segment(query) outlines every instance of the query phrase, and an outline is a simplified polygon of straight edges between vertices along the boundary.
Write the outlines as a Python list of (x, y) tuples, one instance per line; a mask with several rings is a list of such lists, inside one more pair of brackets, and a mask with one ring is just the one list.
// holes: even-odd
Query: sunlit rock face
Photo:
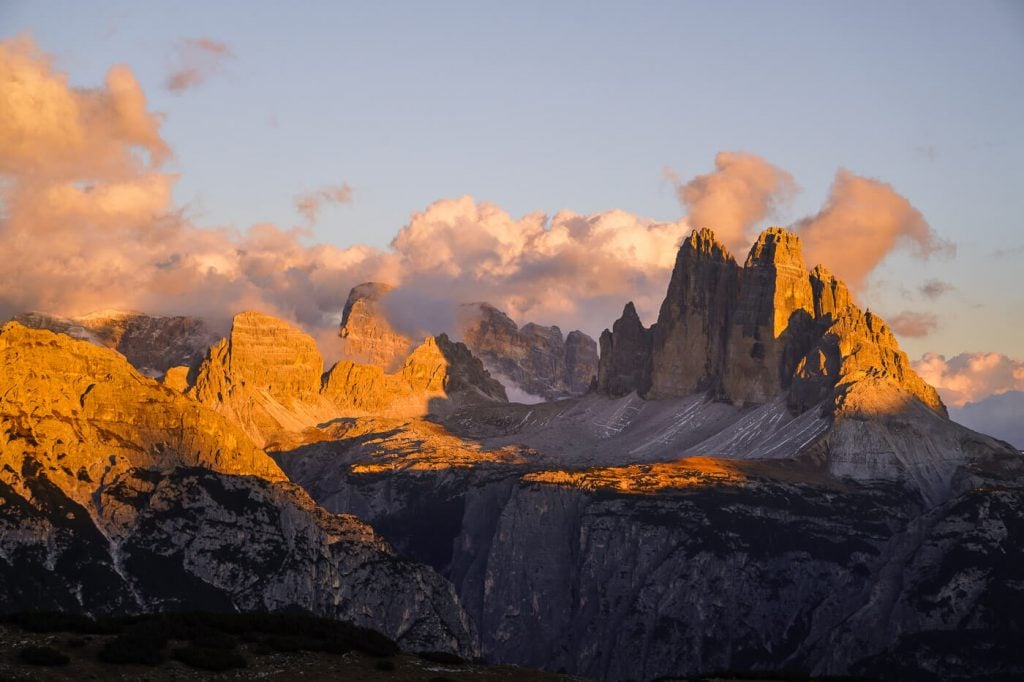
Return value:
[(187, 390), (187, 395), (224, 415), (240, 426), (258, 445), (263, 446), (281, 437), (282, 433), (295, 432), (338, 415), (335, 406), (321, 395), (322, 359), (312, 338), (283, 321), (261, 313), (245, 312), (234, 316), (230, 336), (212, 347), (196, 373), (194, 382)]
[[(193, 377), (187, 376), (186, 395), (228, 417), (262, 447), (293, 443), (305, 429), (340, 417), (373, 414), (384, 416), (422, 416), (441, 413), (479, 401), (507, 401), (503, 386), (492, 378), (464, 345), (450, 341), (447, 336), (427, 337), (404, 361), (396, 372), (387, 374), (382, 367), (342, 360), (324, 374), (323, 361), (311, 336), (281, 320), (260, 313), (246, 312), (235, 316), (230, 336), (212, 347)], [(182, 371), (176, 369), (167, 380), (180, 389)]]
[[(504, 313), (487, 303), (473, 303), (459, 306), (456, 329), (450, 329), (482, 363), (491, 375), (512, 389), (540, 399), (553, 400), (582, 394), (589, 390), (597, 372), (597, 344), (583, 332), (573, 331), (564, 337), (557, 325), (549, 327), (528, 323), (520, 327)], [(355, 364), (377, 366), (389, 373), (396, 373), (416, 346), (413, 339), (396, 331), (388, 319), (385, 300), (395, 289), (390, 285), (368, 282), (351, 289), (344, 309), (341, 330), (344, 357)]]
[(411, 351), (414, 344), (411, 339), (395, 331), (380, 309), (380, 301), (394, 288), (390, 285), (374, 282), (368, 282), (356, 286), (350, 292), (343, 310), (340, 332), (343, 343), (342, 351), (345, 358), (360, 364), (378, 366), (388, 372), (394, 372)]
[(465, 304), (460, 310), (462, 340), (473, 353), (480, 358), (492, 374), (505, 378), (518, 388), (530, 394), (550, 400), (583, 394), (588, 390), (597, 372), (597, 345), (589, 336), (577, 330), (570, 332), (565, 338), (558, 326), (544, 327), (530, 322), (520, 327), (509, 317), (489, 304)]
[(323, 396), (335, 405), (338, 416), (360, 416), (367, 415), (409, 417), (446, 413), (459, 407), (478, 402), (507, 402), (504, 387), (487, 373), (482, 364), (463, 344), (450, 341), (445, 334), (434, 337), (428, 337), (405, 360), (397, 372), (388, 375), (380, 367), (356, 364), (346, 361), (338, 362), (324, 377)]
[(201, 319), (183, 316), (161, 317), (126, 311), (100, 311), (89, 315), (73, 318), (64, 318), (43, 313), (26, 313), (16, 316), (14, 320), (29, 328), (45, 329), (83, 339), (118, 351), (137, 369), (148, 376), (160, 376), (173, 366), (193, 366), (201, 360), (208, 347), (218, 340), (219, 336)]
[(787, 388), (796, 364), (805, 352), (813, 331), (814, 304), (809, 274), (804, 265), (799, 237), (781, 228), (770, 228), (762, 233), (751, 249), (740, 275), (740, 285), (736, 304), (731, 317), (731, 332), (722, 373), (724, 377), (723, 393), (735, 402), (759, 404), (766, 402)]
[(832, 410), (848, 386), (866, 376), (879, 377), (914, 395), (927, 407), (945, 416), (945, 409), (936, 392), (915, 374), (893, 335), (881, 319), (854, 306), (847, 287), (820, 265), (808, 272), (803, 261), (799, 237), (783, 228), (768, 228), (758, 238), (741, 268), (708, 229), (695, 231), (682, 244), (657, 323), (645, 330), (630, 307), (601, 340), (610, 357), (603, 361), (597, 389), (614, 396), (634, 390), (647, 399), (682, 397), (699, 391), (740, 406), (766, 404), (780, 395), (787, 395), (791, 409), (800, 412), (827, 402)]
[(379, 629), (412, 648), (445, 649), (471, 655), (476, 651), (469, 622), (449, 584), (429, 568), (397, 557), (391, 547), (361, 521), (324, 512), (298, 487), (286, 482), (280, 468), (231, 421), (195, 401), (138, 373), (118, 353), (68, 337), (11, 323), (0, 329), (0, 552), (0, 611), (56, 608), (98, 614), (180, 609), (270, 610), (295, 607)]

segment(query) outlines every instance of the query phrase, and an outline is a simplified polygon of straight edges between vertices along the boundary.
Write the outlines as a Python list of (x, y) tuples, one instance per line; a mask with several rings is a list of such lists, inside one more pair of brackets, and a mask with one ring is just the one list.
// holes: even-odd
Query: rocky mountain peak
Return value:
[(620, 318), (614, 323), (611, 331), (605, 330), (600, 337), (600, 350), (597, 385), (599, 391), (614, 396), (625, 395), (632, 392), (643, 394), (649, 390), (652, 331), (644, 327), (637, 313), (635, 306), (632, 301), (626, 304)]
[(715, 260), (735, 260), (729, 252), (718, 240), (713, 230), (706, 228), (701, 228), (692, 231), (690, 235), (681, 244), (679, 256), (693, 257), (698, 255)]
[(781, 227), (770, 227), (762, 231), (748, 253), (744, 268), (755, 267), (759, 265), (790, 266), (805, 270), (801, 240), (796, 234)]
[(230, 369), (233, 379), (254, 389), (265, 392), (279, 401), (297, 399), (303, 401), (313, 400), (319, 392), (323, 361), (315, 342), (310, 336), (281, 320), (265, 314), (250, 311), (238, 314), (233, 319), (229, 340), (229, 354)]
[(946, 411), (935, 391), (914, 373), (890, 330), (879, 317), (854, 307), (848, 288), (820, 264), (809, 273), (804, 265), (799, 237), (783, 228), (771, 227), (761, 233), (751, 249), (743, 267), (739, 267), (709, 229), (695, 230), (681, 245), (657, 323), (649, 330), (644, 329), (632, 304), (627, 305), (621, 318), (601, 338), (602, 358), (598, 389), (615, 396), (635, 390), (647, 398), (670, 398), (705, 392), (738, 405), (765, 403), (780, 395), (787, 395), (791, 407), (799, 412), (823, 401), (839, 406), (847, 385), (869, 376), (890, 382), (943, 416)]
[(387, 371), (394, 371), (408, 355), (413, 345), (412, 339), (394, 330), (381, 307), (381, 303), (395, 288), (391, 285), (375, 282), (366, 282), (352, 288), (344, 306), (339, 334), (343, 341), (343, 355), (356, 362), (378, 366)]
[(77, 317), (67, 318), (39, 312), (21, 313), (13, 319), (26, 327), (48, 330), (88, 341), (100, 346), (113, 349), (125, 356), (134, 367), (147, 376), (160, 376), (173, 366), (192, 366), (198, 364), (209, 346), (220, 338), (201, 318), (183, 316), (154, 316), (133, 311), (115, 310), (101, 310)]
[[(223, 473), (253, 475), (279, 481), (284, 478), (277, 465), (251, 443), (237, 426), (137, 372), (123, 357), (107, 349), (61, 334), (32, 329), (11, 321), (0, 330), (0, 389), (3, 393), (4, 436), (0, 437), (0, 458), (20, 472), (24, 443), (49, 444), (35, 453), (36, 461), (46, 452), (45, 466), (49, 467), (55, 480), (70, 496), (88, 505), (94, 482), (110, 478), (131, 467), (169, 470), (176, 467), (201, 466)], [(36, 408), (40, 404), (46, 404), (45, 415)]]
[(701, 229), (693, 232), (681, 245), (652, 338), (650, 396), (657, 398), (675, 397), (702, 391), (720, 392), (721, 374), (732, 311), (739, 283), (739, 268), (729, 251), (719, 243), (711, 229)]
[(827, 315), (835, 315), (844, 310), (852, 304), (852, 298), (846, 285), (835, 277), (828, 269), (819, 264), (810, 272), (810, 281), (814, 298), (815, 312), (815, 317), (819, 319)]
[(564, 337), (558, 326), (545, 326), (529, 322), (520, 327), (505, 313), (486, 303), (463, 304), (460, 309), (461, 335), (467, 347), (482, 360), (485, 367), (512, 387), (546, 399), (558, 399), (586, 392), (597, 373), (597, 344), (583, 332), (576, 330)]

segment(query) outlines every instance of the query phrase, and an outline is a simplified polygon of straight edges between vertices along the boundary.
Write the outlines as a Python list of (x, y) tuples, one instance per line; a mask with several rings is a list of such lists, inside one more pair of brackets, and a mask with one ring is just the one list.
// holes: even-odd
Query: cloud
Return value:
[[(716, 158), (716, 171), (676, 186), (694, 216), (662, 223), (617, 210), (583, 216), (569, 211), (514, 217), (498, 206), (466, 196), (438, 201), (412, 216), (386, 249), (311, 244), (309, 230), (261, 223), (244, 230), (198, 225), (172, 199), (177, 176), (164, 170), (172, 152), (161, 135), (162, 115), (149, 110), (144, 94), (128, 67), (113, 66), (102, 84), (89, 88), (74, 88), (28, 38), (0, 42), (0, 203), (0, 249), (8, 266), (0, 270), (0, 316), (35, 309), (69, 316), (106, 308), (131, 308), (159, 314), (194, 314), (220, 321), (243, 309), (256, 309), (292, 320), (324, 339), (336, 328), (349, 289), (362, 281), (383, 281), (411, 292), (392, 323), (408, 334), (434, 330), (456, 318), (458, 303), (488, 301), (516, 319), (596, 334), (618, 316), (625, 300), (633, 300), (646, 323), (655, 320), (680, 243), (695, 220), (707, 220), (740, 251), (750, 246), (752, 228), (795, 190), (791, 176), (753, 155), (723, 152)], [(907, 243), (927, 255), (943, 247), (910, 204), (884, 184), (841, 172), (825, 209), (800, 227), (830, 267), (848, 251), (869, 250), (872, 268), (886, 253)], [(296, 206), (312, 225), (325, 204), (350, 201), (351, 188), (340, 184), (297, 198)], [(825, 239), (834, 232), (853, 241)]]
[(307, 222), (311, 225), (316, 223), (320, 211), (326, 204), (349, 204), (352, 200), (352, 188), (346, 183), (334, 186), (326, 186), (318, 190), (296, 197), (295, 202), (296, 209), (306, 218)]
[(423, 299), (457, 302), (488, 301), (516, 319), (561, 325), (565, 331), (578, 327), (594, 335), (618, 316), (624, 299), (634, 299), (643, 316), (652, 321), (659, 306), (681, 239), (691, 230), (685, 221), (660, 223), (617, 210), (586, 216), (564, 211), (550, 218), (538, 212), (516, 219), (496, 205), (466, 197), (437, 201), (422, 212), (416, 213), (390, 244), (401, 279), (391, 282), (415, 291), (417, 305), (404, 305), (407, 311), (424, 310), (424, 319), (406, 319), (406, 323), (426, 330), (441, 314)]
[(859, 176), (841, 169), (837, 173), (825, 205), (818, 214), (798, 222), (795, 228), (802, 238), (809, 264), (824, 263), (854, 290), (862, 290), (868, 276), (888, 254), (896, 250), (908, 250), (915, 257), (925, 260), (937, 255), (955, 255), (955, 246), (942, 240), (933, 230), (919, 211), (889, 185), (877, 180)]
[(306, 233), (263, 224), (246, 231), (195, 226), (171, 200), (176, 176), (161, 170), (172, 153), (160, 134), (162, 116), (147, 110), (146, 98), (129, 68), (112, 67), (101, 87), (75, 89), (28, 38), (0, 42), (0, 173), (0, 199), (6, 211), (0, 216), (0, 248), (9, 266), (0, 269), (0, 314), (7, 316), (32, 308), (70, 315), (111, 307), (223, 317), (252, 306), (317, 327), (340, 307), (348, 287), (360, 280), (393, 277), (387, 254), (364, 247), (342, 249), (326, 245), (305, 246)]
[(165, 85), (167, 89), (173, 92), (180, 92), (199, 85), (222, 68), (224, 61), (234, 57), (233, 51), (224, 43), (205, 38), (182, 40), (177, 47), (177, 63), (168, 77)]
[(935, 314), (910, 311), (904, 311), (887, 319), (889, 325), (898, 336), (916, 338), (928, 336), (938, 328), (938, 319)]
[(780, 206), (788, 202), (797, 191), (797, 185), (790, 174), (753, 154), (723, 151), (716, 156), (714, 172), (694, 178), (685, 184), (681, 183), (673, 170), (667, 168), (663, 173), (664, 177), (674, 182), (680, 204), (689, 211), (689, 222), (696, 228), (708, 227), (714, 230), (719, 240), (741, 258), (756, 237), (751, 232), (760, 222), (773, 215)]
[[(294, 320), (314, 332), (336, 326), (350, 287), (371, 279), (405, 286), (423, 299), (409, 311), (410, 318), (436, 309), (422, 303), (431, 299), (453, 305), (468, 300), (488, 300), (520, 319), (598, 332), (620, 312), (623, 299), (632, 298), (650, 321), (658, 309), (679, 243), (689, 229), (685, 221), (658, 223), (619, 210), (587, 216), (564, 211), (550, 218), (536, 213), (515, 219), (499, 207), (467, 197), (441, 200), (412, 216), (387, 249), (310, 244), (308, 230), (264, 224), (242, 230), (194, 225), (183, 208), (173, 205), (172, 190), (178, 177), (162, 170), (171, 153), (161, 134), (162, 116), (148, 110), (146, 100), (130, 69), (114, 66), (102, 86), (74, 89), (28, 39), (0, 43), (0, 121), (0, 191), (7, 214), (0, 216), (0, 248), (10, 266), (0, 270), (0, 315), (9, 316), (32, 308), (70, 316), (104, 308), (132, 308), (157, 313), (196, 314), (220, 320), (249, 307)], [(300, 205), (313, 219), (324, 202), (348, 199), (350, 189), (344, 186), (321, 189)], [(409, 319), (413, 328), (430, 321)]]
[(931, 279), (918, 287), (918, 291), (927, 298), (932, 300), (936, 300), (947, 293), (954, 291), (956, 287), (950, 283), (935, 279)]
[(945, 356), (934, 353), (926, 353), (912, 367), (926, 381), (936, 387), (945, 402), (954, 407), (961, 407), (967, 403), (979, 401), (991, 395), (1024, 390), (1024, 361), (1001, 354), (980, 352), (976, 353), (962, 353), (947, 360)]

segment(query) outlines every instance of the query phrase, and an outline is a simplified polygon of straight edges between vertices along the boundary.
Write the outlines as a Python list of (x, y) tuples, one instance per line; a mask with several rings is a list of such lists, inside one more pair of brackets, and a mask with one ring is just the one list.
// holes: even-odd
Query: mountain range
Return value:
[(465, 304), (451, 333), (414, 337), (387, 316), (390, 286), (371, 282), (354, 287), (343, 307), (339, 335), (346, 356), (328, 369), (312, 337), (284, 321), (256, 312), (239, 313), (221, 340), (200, 320), (120, 313), (68, 319), (36, 313), (21, 315), (0, 330), (0, 461), (0, 609), (55, 608), (99, 614), (205, 607), (241, 611), (293, 608), (378, 629), (410, 650), (438, 650), (602, 679), (647, 679), (720, 670), (787, 670), (899, 680), (992, 679), (1024, 674), (1018, 646), (1024, 602), (1024, 470), (1016, 447), (953, 422), (934, 388), (917, 376), (885, 321), (855, 304), (846, 286), (821, 266), (805, 267), (799, 237), (778, 227), (762, 232), (741, 265), (709, 230), (696, 230), (682, 243), (656, 323), (647, 328), (630, 302), (597, 343), (581, 332), (516, 322), (486, 302)]

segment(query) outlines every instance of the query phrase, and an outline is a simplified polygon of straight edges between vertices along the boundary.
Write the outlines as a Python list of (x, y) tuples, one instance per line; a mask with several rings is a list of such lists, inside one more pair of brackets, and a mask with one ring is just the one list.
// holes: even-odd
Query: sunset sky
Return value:
[[(887, 318), (913, 361), (931, 353), (920, 366), (926, 379), (956, 387), (977, 379), (971, 399), (1024, 384), (1024, 3), (996, 2), (295, 3), (28, 2), (0, 1), (0, 39), (4, 40), (0, 109), (19, 112), (0, 126), (0, 174), (5, 175), (2, 249), (19, 264), (0, 278), (0, 313), (36, 306), (72, 315), (103, 306), (214, 314), (233, 306), (267, 306), (310, 327), (328, 324), (352, 285), (368, 277), (397, 279), (437, 298), (488, 296), (520, 318), (598, 333), (634, 297), (646, 323), (653, 322), (679, 237), (694, 223), (718, 230), (741, 261), (752, 235), (767, 224), (797, 225), (810, 252), (857, 288), (857, 299)], [(83, 139), (71, 154), (67, 102), (77, 102)], [(46, 84), (27, 97), (16, 94), (25, 82)], [(65, 243), (66, 253), (25, 243)], [(837, 233), (857, 223), (859, 238)], [(965, 352), (957, 368), (945, 364)]]

